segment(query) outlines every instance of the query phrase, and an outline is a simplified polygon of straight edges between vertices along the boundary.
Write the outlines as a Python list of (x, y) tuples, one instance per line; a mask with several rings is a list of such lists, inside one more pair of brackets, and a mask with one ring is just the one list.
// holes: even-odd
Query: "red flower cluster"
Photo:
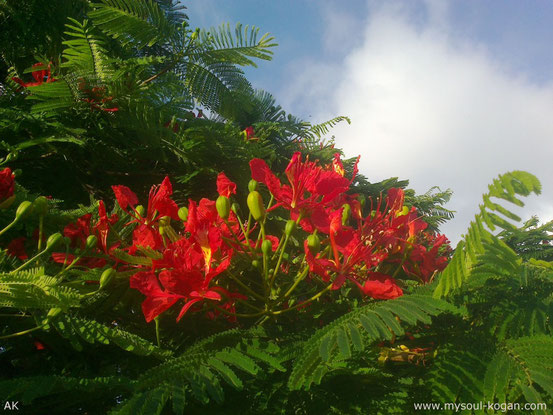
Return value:
[[(439, 253), (440, 247), (448, 242), (444, 236), (436, 236), (423, 232), (428, 225), (419, 218), (414, 207), (409, 211), (404, 205), (404, 195), (402, 189), (390, 189), (384, 210), (379, 206), (366, 217), (362, 217), (361, 206), (356, 196), (346, 193), (357, 172), (357, 162), (351, 179), (346, 179), (343, 166), (337, 153), (331, 166), (324, 168), (308, 160), (302, 161), (299, 151), (293, 157), (285, 172), (290, 185), (283, 185), (263, 160), (253, 159), (250, 164), (253, 178), (265, 184), (278, 203), (272, 208), (281, 206), (290, 211), (292, 219), (297, 219), (305, 231), (328, 235), (326, 240), (332, 249), (318, 253), (311, 252), (307, 239), (304, 244), (305, 257), (311, 272), (319, 276), (326, 282), (333, 281), (332, 289), (339, 289), (347, 279), (357, 285), (363, 294), (379, 299), (392, 299), (404, 294), (394, 278), (400, 269), (413, 278), (426, 282), (435, 271), (444, 269), (448, 257)], [(379, 270), (397, 264), (392, 276)], [(428, 251), (423, 242), (432, 244)], [(347, 222), (355, 222), (355, 226), (348, 226)]]
[(32, 77), (36, 80), (33, 82), (25, 82), (17, 77), (12, 77), (12, 80), (16, 82), (25, 88), (30, 87), (38, 86), (43, 84), (44, 82), (48, 83), (57, 81), (51, 76), (50, 63), (46, 69), (43, 63), (37, 63), (32, 66), (38, 69), (32, 72)]
[[(141, 309), (148, 322), (178, 304), (177, 321), (190, 311), (205, 311), (210, 318), (223, 313), (232, 322), (237, 316), (254, 317), (275, 315), (295, 309), (301, 309), (331, 289), (337, 290), (347, 283), (355, 284), (363, 295), (376, 299), (392, 299), (402, 295), (405, 285), (401, 280), (410, 279), (424, 283), (429, 281), (435, 272), (444, 268), (447, 261), (447, 238), (426, 232), (427, 224), (418, 216), (415, 208), (408, 209), (404, 204), (404, 192), (400, 189), (393, 189), (365, 216), (358, 195), (347, 193), (357, 173), (357, 162), (354, 166), (352, 176), (348, 179), (338, 153), (327, 167), (306, 159), (299, 152), (294, 154), (285, 172), (287, 183), (282, 183), (263, 160), (255, 159), (250, 162), (252, 177), (248, 199), (249, 221), (240, 219), (228, 199), (236, 195), (236, 185), (222, 172), (217, 177), (218, 201), (203, 198), (198, 202), (189, 199), (187, 208), (179, 208), (173, 199), (173, 188), (167, 176), (161, 184), (151, 188), (146, 209), (140, 205), (137, 195), (125, 185), (112, 186), (118, 205), (125, 214), (121, 220), (115, 214), (108, 216), (103, 201), (99, 205), (97, 220), (88, 213), (65, 227), (64, 234), (80, 254), (77, 266), (98, 267), (110, 266), (117, 271), (133, 271), (129, 285), (146, 296)], [(276, 227), (267, 221), (278, 212), (289, 218), (281, 238), (268, 233)], [(291, 297), (298, 285), (309, 273), (307, 292), (318, 292), (303, 301)], [(76, 256), (56, 253), (52, 256), (56, 262), (73, 262)], [(259, 182), (271, 193), (271, 204), (265, 208)], [(83, 253), (90, 235), (97, 236), (98, 246)], [(131, 234), (120, 229), (132, 225), (132, 235), (129, 243), (120, 235)], [(246, 313), (236, 313), (236, 307), (246, 307)], [(12, 252), (20, 252), (19, 244), (14, 242)], [(289, 243), (291, 235), (296, 242)]]
[[(139, 290), (147, 297), (142, 306), (145, 317), (148, 322), (171, 307), (181, 299), (184, 303), (177, 318), (178, 321), (194, 305), (203, 302), (216, 304), (216, 308), (233, 311), (235, 298), (247, 298), (237, 293), (231, 293), (223, 287), (215, 284), (218, 276), (229, 267), (234, 250), (223, 238), (231, 238), (231, 229), (226, 225), (232, 223), (237, 231), (236, 219), (232, 214), (226, 224), (218, 215), (214, 202), (204, 198), (197, 204), (193, 201), (189, 201), (188, 214), (183, 235), (177, 235), (170, 223), (171, 219), (179, 220), (177, 204), (171, 199), (172, 187), (168, 177), (158, 186), (154, 186), (151, 191), (146, 216), (142, 216), (135, 207), (138, 202), (136, 195), (126, 186), (112, 186), (119, 206), (133, 217), (138, 224), (133, 233), (133, 245), (127, 250), (132, 254), (145, 248), (159, 252), (152, 261), (152, 266), (133, 275), (130, 281), (131, 287)], [(228, 196), (235, 191), (236, 185), (223, 174), (219, 174), (217, 187), (221, 195)]]
[(12, 172), (10, 168), (7, 167), (0, 171), (0, 204), (5, 202), (13, 196), (15, 187), (15, 176)]
[(107, 112), (116, 112), (120, 109), (117, 107), (107, 107), (107, 104), (113, 100), (113, 96), (106, 96), (106, 87), (100, 86), (88, 87), (86, 81), (82, 78), (79, 84), (79, 90), (88, 96), (81, 100), (90, 104), (90, 108)]

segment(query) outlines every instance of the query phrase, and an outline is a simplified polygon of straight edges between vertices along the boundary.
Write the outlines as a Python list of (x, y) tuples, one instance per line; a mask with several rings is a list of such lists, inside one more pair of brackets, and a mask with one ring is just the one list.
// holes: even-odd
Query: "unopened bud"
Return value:
[(261, 247), (263, 254), (268, 255), (271, 253), (272, 249), (272, 244), (270, 240), (264, 240), (262, 243)]
[(307, 237), (307, 242), (308, 248), (313, 255), (316, 255), (320, 250), (320, 241), (319, 237), (315, 234), (312, 234)]
[(135, 209), (136, 212), (139, 216), (144, 217), (145, 211), (145, 210), (144, 206), (140, 205), (137, 205)]
[(25, 217), (25, 216), (29, 214), (32, 208), (32, 203), (29, 201), (23, 201), (18, 207), (16, 211), (16, 219), (21, 219)]
[(251, 192), (257, 190), (258, 182), (255, 180), (253, 179), (249, 181), (248, 186), (248, 190)]
[(259, 192), (255, 191), (251, 191), (247, 198), (247, 204), (250, 211), (254, 219), (258, 221), (265, 216), (265, 209), (262, 197)]
[(46, 249), (52, 249), (56, 247), (64, 238), (61, 233), (57, 233), (50, 235), (50, 236), (47, 240), (46, 245)]
[(47, 314), (46, 319), (42, 322), (45, 324), (53, 320), (63, 311), (62, 308), (56, 307), (55, 308), (51, 308)]
[(89, 235), (86, 241), (86, 248), (89, 249), (93, 249), (96, 247), (98, 240), (96, 236), (94, 235)]
[(100, 286), (100, 290), (106, 288), (110, 283), (113, 279), (114, 275), (115, 272), (114, 272), (113, 268), (107, 268), (102, 274), (99, 281)]
[(229, 217), (231, 205), (230, 207), (230, 201), (228, 197), (222, 195), (221, 194), (216, 201), (216, 208), (219, 215), (223, 220), (225, 220)]
[(45, 216), (48, 212), (48, 200), (47, 198), (43, 196), (38, 196), (33, 203), (33, 210), (40, 216)]
[(159, 219), (159, 226), (162, 227), (170, 226), (171, 221), (171, 217), (169, 216), (164, 216)]
[(285, 234), (286, 236), (290, 236), (294, 231), (296, 228), (296, 223), (295, 221), (290, 219), (290, 220), (287, 221), (285, 228)]
[(178, 211), (178, 217), (183, 221), (187, 221), (188, 217), (188, 208), (184, 207), (181, 207)]
[(347, 221), (348, 221), (351, 214), (351, 207), (349, 204), (345, 204), (343, 205), (342, 220), (342, 225), (346, 225)]
[(232, 213), (233, 211), (237, 216), (239, 209), (240, 211), (240, 206), (239, 204), (235, 202), (235, 204), (234, 202), (231, 206)]

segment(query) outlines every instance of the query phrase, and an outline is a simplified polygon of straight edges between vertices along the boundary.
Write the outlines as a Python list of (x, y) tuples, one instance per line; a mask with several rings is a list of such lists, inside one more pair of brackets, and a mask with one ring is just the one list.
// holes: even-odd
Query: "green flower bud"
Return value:
[(62, 240), (65, 245), (68, 246), (71, 244), (71, 239), (68, 237), (63, 237)]
[(271, 253), (272, 249), (272, 244), (270, 240), (264, 240), (262, 243), (261, 247), (263, 254), (268, 255)]
[(48, 200), (47, 198), (43, 196), (39, 196), (33, 203), (33, 210), (40, 216), (45, 216), (48, 212)]
[(145, 211), (145, 210), (144, 206), (140, 205), (137, 205), (135, 209), (136, 213), (142, 217), (144, 217)]
[(188, 217), (188, 208), (184, 207), (181, 207), (178, 211), (178, 215), (181, 220), (183, 221), (187, 221)]
[(247, 200), (247, 204), (250, 211), (254, 219), (257, 221), (261, 220), (265, 215), (265, 209), (262, 197), (259, 192), (253, 191), (248, 194)]
[(30, 213), (32, 208), (32, 203), (29, 201), (23, 201), (18, 207), (16, 211), (16, 219), (21, 219)]
[(345, 204), (343, 205), (342, 220), (342, 225), (346, 225), (350, 217), (351, 213), (351, 207), (349, 204)]
[(107, 268), (102, 274), (99, 281), (100, 285), (100, 290), (104, 289), (105, 288), (110, 284), (113, 279), (115, 272), (113, 268)]
[(162, 227), (170, 226), (171, 222), (171, 217), (169, 216), (164, 216), (159, 219), (159, 226)]
[(231, 206), (232, 213), (233, 211), (237, 216), (239, 209), (240, 211), (240, 206), (239, 204), (235, 202), (235, 204), (234, 202)]
[(316, 255), (320, 250), (320, 241), (319, 237), (315, 234), (312, 234), (307, 237), (307, 240), (308, 248), (313, 255)]
[(92, 249), (96, 247), (98, 240), (96, 236), (94, 235), (89, 235), (86, 241), (86, 248), (88, 249)]
[(62, 309), (58, 307), (54, 308), (51, 308), (47, 314), (47, 320), (50, 321), (52, 320), (62, 312)]
[(253, 260), (252, 260), (251, 264), (253, 268), (259, 269), (261, 265), (260, 261), (255, 259)]
[(358, 197), (357, 198), (361, 206), (361, 211), (364, 207), (366, 202), (366, 199), (364, 195), (358, 195)]
[(287, 221), (285, 228), (285, 234), (286, 236), (290, 236), (294, 231), (296, 228), (296, 223), (295, 221), (290, 219), (290, 220)]
[(216, 201), (216, 208), (219, 215), (223, 220), (225, 220), (229, 217), (230, 211), (230, 201), (228, 197), (220, 195)]
[(248, 190), (251, 192), (257, 190), (258, 182), (255, 180), (253, 179), (249, 181), (248, 186)]
[(64, 238), (61, 233), (57, 233), (50, 235), (50, 236), (47, 240), (46, 245), (46, 249), (52, 249), (56, 247)]

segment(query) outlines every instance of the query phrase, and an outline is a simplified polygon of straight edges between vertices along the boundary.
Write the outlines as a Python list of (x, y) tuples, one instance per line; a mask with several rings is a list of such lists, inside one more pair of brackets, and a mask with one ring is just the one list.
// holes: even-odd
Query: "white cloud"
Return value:
[[(488, 54), (484, 46), (453, 38), (448, 31), (448, 13), (442, 2), (426, 1), (427, 20), (414, 22), (411, 11), (402, 2), (384, 6), (372, 6), (361, 46), (351, 51), (343, 62), (298, 62), (294, 68), (295, 78), (283, 100), (292, 108), (311, 108), (314, 120), (324, 120), (336, 115), (349, 115), (353, 125), (337, 127), (334, 131), (338, 146), (343, 148), (348, 156), (361, 154), (361, 170), (372, 182), (393, 176), (410, 179), (411, 185), (418, 192), (424, 192), (434, 185), (451, 189), (456, 193), (448, 207), (458, 211), (455, 219), (442, 229), (455, 242), (466, 229), (488, 184), (500, 173), (515, 170), (526, 170), (536, 175), (542, 181), (543, 193), (539, 198), (529, 198), (527, 207), (520, 213), (524, 218), (536, 213), (543, 219), (553, 219), (553, 81), (539, 85), (533, 84), (522, 75), (513, 74)], [(345, 19), (341, 18), (329, 23), (338, 25)]]

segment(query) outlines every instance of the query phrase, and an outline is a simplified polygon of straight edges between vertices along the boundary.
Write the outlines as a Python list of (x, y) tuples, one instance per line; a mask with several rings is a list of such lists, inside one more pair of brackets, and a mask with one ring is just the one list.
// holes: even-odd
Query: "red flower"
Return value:
[(223, 196), (230, 197), (231, 194), (236, 194), (236, 184), (228, 179), (228, 177), (222, 172), (218, 174), (217, 179), (217, 190), (219, 195)]
[(105, 206), (103, 201), (99, 201), (98, 210), (99, 218), (96, 224), (94, 225), (93, 230), (97, 235), (98, 237), (100, 248), (106, 253), (108, 253), (107, 243), (107, 239), (110, 227), (112, 225), (118, 221), (119, 219), (118, 215), (112, 214), (108, 219)]
[(368, 279), (362, 285), (354, 279), (354, 281), (362, 292), (366, 295), (376, 299), (393, 299), (403, 295), (403, 291), (392, 277), (378, 272), (371, 272)]
[[(138, 199), (135, 193), (127, 187), (120, 185), (111, 187), (121, 208), (135, 218), (134, 222), (141, 224), (133, 231), (133, 245), (129, 251), (130, 253), (134, 253), (138, 246), (148, 247), (154, 249), (159, 249), (163, 247), (163, 243), (158, 231), (154, 226), (162, 216), (168, 216), (179, 221), (178, 212), (178, 206), (170, 197), (172, 194), (172, 184), (167, 176), (161, 184), (152, 186), (150, 192), (146, 217), (144, 218), (137, 212), (134, 206), (138, 203)], [(128, 210), (130, 205), (132, 211)]]
[(10, 168), (7, 167), (0, 171), (0, 203), (1, 203), (12, 197), (14, 193), (15, 183), (15, 176), (12, 172)]
[(403, 265), (403, 268), (408, 275), (412, 275), (424, 282), (428, 282), (436, 271), (442, 271), (447, 265), (448, 259), (447, 254), (439, 255), (439, 251), (442, 246), (448, 246), (449, 242), (445, 236), (446, 235), (439, 235), (433, 236), (427, 233), (426, 235), (432, 245), (430, 249), (427, 248), (420, 244), (414, 245), (408, 262)]
[[(324, 233), (329, 222), (323, 220), (326, 214), (324, 207), (329, 206), (336, 197), (347, 191), (357, 171), (355, 167), (354, 175), (350, 181), (333, 169), (325, 169), (315, 163), (308, 160), (302, 161), (302, 154), (296, 151), (285, 171), (289, 185), (281, 185), (280, 181), (262, 159), (254, 159), (250, 162), (250, 166), (253, 179), (265, 184), (278, 203), (273, 207), (282, 206), (291, 211), (291, 218), (297, 218), (300, 214), (305, 220), (301, 224), (306, 231), (312, 231), (312, 225)], [(340, 165), (338, 153), (334, 161), (334, 165)]]
[(87, 239), (90, 234), (90, 223), (92, 214), (88, 213), (78, 218), (76, 222), (66, 225), (63, 232), (64, 236), (70, 238), (72, 246), (77, 247), (84, 249)]
[(37, 69), (38, 70), (32, 72), (32, 75), (36, 82), (25, 82), (17, 77), (12, 77), (12, 80), (24, 87), (32, 87), (41, 85), (44, 83), (44, 79), (46, 76), (46, 82), (48, 83), (56, 81), (53, 77), (52, 79), (50, 69), (50, 63), (47, 69), (39, 69), (38, 68), (45, 68), (43, 63), (37, 63), (33, 65), (33, 68), (37, 68)]
[(25, 244), (26, 238), (24, 237), (20, 237), (12, 240), (9, 244), (7, 248), (8, 254), (9, 255), (19, 258), (20, 260), (24, 260), (28, 259), (28, 256), (25, 250)]
[(254, 130), (252, 126), (248, 126), (244, 131), (244, 132), (246, 136), (246, 140), (254, 139)]
[(217, 266), (213, 268), (211, 262), (214, 255), (209, 255), (210, 265), (205, 264), (206, 257), (199, 246), (193, 241), (183, 238), (170, 245), (164, 252), (163, 259), (154, 261), (154, 270), (161, 269), (158, 277), (151, 271), (137, 273), (131, 277), (131, 287), (139, 290), (147, 297), (142, 305), (144, 316), (148, 322), (168, 309), (181, 299), (185, 302), (178, 316), (177, 321), (195, 304), (208, 300), (220, 302), (222, 298), (215, 288), (209, 286), (212, 280), (227, 268), (230, 263), (230, 257), (223, 258)]
[(320, 253), (315, 258), (309, 249), (307, 239), (304, 243), (304, 250), (310, 271), (322, 277), (324, 281), (329, 281), (333, 273), (337, 274), (333, 282), (332, 289), (337, 289), (341, 287), (347, 278), (354, 281), (365, 273), (362, 269), (366, 270), (378, 264), (386, 257), (386, 253), (382, 252), (374, 252), (373, 246), (367, 243), (360, 231), (347, 227), (343, 227), (342, 222), (342, 215), (343, 209), (339, 209), (331, 214), (330, 232), (330, 241), (333, 259), (322, 258)]

